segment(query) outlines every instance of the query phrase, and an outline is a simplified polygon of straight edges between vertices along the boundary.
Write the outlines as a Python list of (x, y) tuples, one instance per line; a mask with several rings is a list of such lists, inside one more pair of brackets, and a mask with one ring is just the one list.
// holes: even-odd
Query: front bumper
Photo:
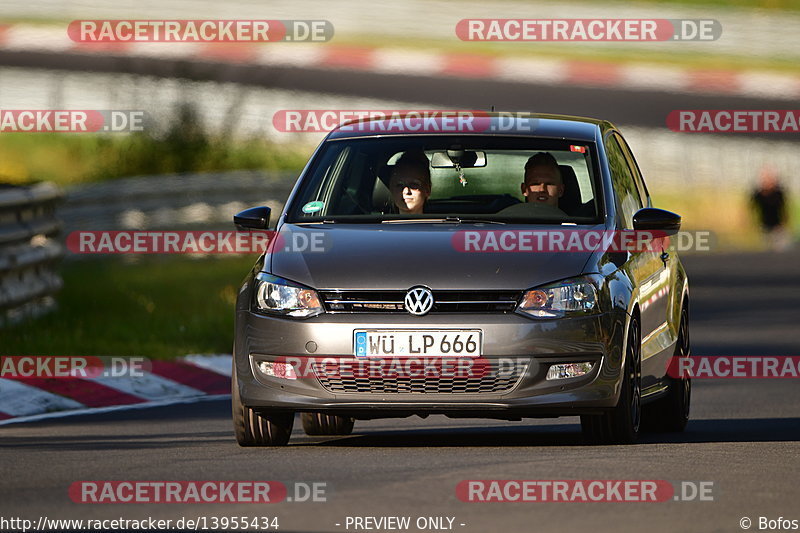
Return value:
[[(508, 418), (594, 414), (616, 405), (618, 399), (625, 321), (625, 313), (611, 312), (592, 316), (549, 320), (533, 320), (514, 314), (443, 314), (421, 317), (399, 314), (325, 314), (305, 320), (290, 320), (259, 315), (239, 309), (237, 316), (234, 362), (243, 403), (257, 410), (321, 411), (361, 418), (438, 414), (467, 417)], [(327, 357), (353, 359), (353, 330), (378, 328), (438, 329), (459, 328), (483, 330), (483, 358), (493, 365), (505, 364), (510, 359), (524, 365), (525, 371), (509, 391), (476, 393), (454, 392), (417, 393), (334, 392), (324, 386), (314, 373), (301, 373), (296, 380), (263, 375), (256, 367), (258, 361), (299, 361)], [(594, 361), (593, 369), (584, 376), (549, 381), (544, 378), (552, 363)]]

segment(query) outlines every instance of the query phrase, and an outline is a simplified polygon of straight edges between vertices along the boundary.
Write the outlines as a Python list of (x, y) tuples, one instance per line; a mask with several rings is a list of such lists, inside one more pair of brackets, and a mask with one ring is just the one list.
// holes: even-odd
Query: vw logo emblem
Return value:
[(405, 297), (404, 304), (406, 310), (413, 315), (421, 316), (427, 314), (433, 306), (434, 302), (431, 290), (425, 287), (416, 287), (409, 289)]

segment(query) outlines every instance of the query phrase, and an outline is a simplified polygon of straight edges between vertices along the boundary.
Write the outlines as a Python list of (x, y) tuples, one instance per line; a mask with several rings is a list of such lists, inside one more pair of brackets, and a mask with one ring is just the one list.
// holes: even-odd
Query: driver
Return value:
[(401, 214), (423, 214), (424, 205), (431, 193), (431, 177), (430, 166), (427, 156), (421, 151), (406, 151), (398, 160), (394, 166), (391, 174), (389, 186), (393, 202)]
[(521, 186), (522, 193), (526, 198), (526, 202), (539, 202), (558, 207), (558, 200), (564, 193), (564, 186), (560, 170), (557, 161), (551, 154), (544, 152), (539, 152), (528, 159), (525, 166), (524, 180)]

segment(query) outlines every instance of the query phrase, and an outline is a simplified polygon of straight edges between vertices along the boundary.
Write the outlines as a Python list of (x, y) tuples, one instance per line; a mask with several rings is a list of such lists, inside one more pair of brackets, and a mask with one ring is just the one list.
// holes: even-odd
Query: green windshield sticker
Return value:
[(314, 213), (320, 211), (324, 206), (324, 202), (320, 201), (313, 201), (306, 204), (302, 207), (302, 212), (307, 213)]

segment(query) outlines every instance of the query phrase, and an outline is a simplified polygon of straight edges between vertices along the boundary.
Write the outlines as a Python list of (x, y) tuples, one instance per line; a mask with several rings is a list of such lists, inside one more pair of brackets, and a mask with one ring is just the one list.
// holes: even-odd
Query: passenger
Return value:
[(430, 166), (427, 156), (421, 151), (406, 151), (395, 164), (390, 177), (390, 190), (393, 202), (401, 214), (423, 214), (424, 205), (431, 193), (431, 177)]
[(559, 199), (565, 193), (560, 169), (556, 160), (550, 153), (539, 152), (528, 159), (525, 166), (524, 181), (521, 185), (522, 194), (526, 197), (526, 202), (541, 202), (557, 208)]

